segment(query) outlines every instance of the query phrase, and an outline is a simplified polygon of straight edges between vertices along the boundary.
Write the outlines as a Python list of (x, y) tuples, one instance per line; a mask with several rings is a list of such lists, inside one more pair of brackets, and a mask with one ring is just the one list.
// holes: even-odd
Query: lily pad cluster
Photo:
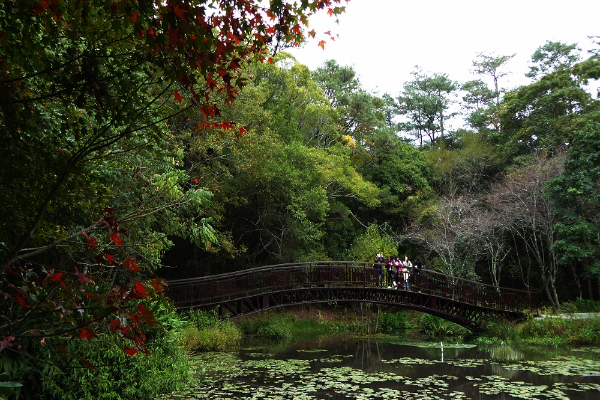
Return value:
[(501, 363), (480, 358), (455, 358), (444, 361), (413, 357), (379, 358), (377, 363), (364, 366), (353, 363), (355, 354), (337, 354), (333, 351), (324, 349), (304, 350), (277, 355), (252, 348), (241, 356), (236, 353), (210, 353), (198, 355), (194, 371), (196, 378), (195, 384), (185, 391), (160, 398), (169, 400), (193, 398), (228, 399), (452, 399), (467, 399), (475, 396), (484, 399), (567, 399), (582, 395), (600, 396), (600, 360), (573, 356), (563, 356), (541, 361), (522, 361), (511, 363)]

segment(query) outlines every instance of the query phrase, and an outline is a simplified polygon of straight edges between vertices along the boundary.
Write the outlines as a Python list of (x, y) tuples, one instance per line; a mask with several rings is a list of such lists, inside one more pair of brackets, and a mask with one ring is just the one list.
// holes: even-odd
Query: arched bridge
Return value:
[(537, 300), (531, 292), (506, 288), (501, 288), (425, 270), (416, 275), (408, 290), (402, 289), (400, 283), (397, 289), (388, 289), (387, 277), (381, 280), (379, 272), (369, 263), (327, 261), (267, 266), (229, 273), (186, 279), (168, 281), (168, 295), (178, 309), (198, 309), (210, 310), (217, 308), (221, 316), (233, 318), (274, 308), (301, 304), (337, 302), (364, 302), (393, 305), (416, 310), (438, 316), (466, 327), (473, 331), (482, 331), (482, 318), (488, 315), (498, 315), (513, 320), (518, 320), (524, 317), (524, 310), (537, 308)]

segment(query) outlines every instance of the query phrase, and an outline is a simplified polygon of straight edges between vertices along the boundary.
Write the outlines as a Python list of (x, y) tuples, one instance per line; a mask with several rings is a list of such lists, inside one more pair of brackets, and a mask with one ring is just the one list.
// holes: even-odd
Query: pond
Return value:
[(483, 347), (459, 343), (410, 341), (399, 339), (368, 340), (364, 339), (323, 338), (312, 341), (295, 343), (286, 346), (262, 346), (249, 342), (237, 353), (209, 353), (196, 356), (195, 386), (185, 391), (162, 399), (173, 399), (424, 399), (600, 399), (600, 348), (583, 348), (554, 351), (535, 349), (517, 349), (507, 346)]

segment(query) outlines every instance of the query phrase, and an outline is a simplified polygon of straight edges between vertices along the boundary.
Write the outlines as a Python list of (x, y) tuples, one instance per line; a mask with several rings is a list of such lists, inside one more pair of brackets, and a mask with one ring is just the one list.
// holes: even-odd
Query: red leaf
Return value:
[(84, 231), (82, 229), (81, 233), (86, 239), (87, 240), (87, 244), (93, 248), (95, 248), (97, 244), (97, 240), (94, 238), (90, 236)]
[(139, 293), (139, 294), (145, 298), (147, 298), (146, 290), (147, 290), (145, 286), (139, 282), (139, 280), (135, 282), (134, 287), (135, 292)]
[(328, 12), (329, 16), (332, 16), (334, 12), (333, 9), (329, 8), (331, 9), (328, 9), (327, 14)]
[(126, 354), (132, 357), (137, 354), (138, 354), (139, 351), (137, 349), (133, 348), (125, 348), (125, 350)]
[(155, 278), (151, 281), (151, 285), (155, 290), (157, 292), (162, 292), (163, 288), (163, 286), (157, 278)]
[(50, 282), (60, 282), (64, 274), (63, 272), (59, 272), (55, 274), (53, 270), (48, 270), (48, 277), (43, 280), (43, 284), (46, 284)]
[(89, 343), (93, 337), (97, 335), (96, 333), (88, 330), (84, 328), (80, 328), (80, 334), (79, 338), (82, 339), (87, 339)]
[(131, 20), (135, 23), (137, 23), (137, 18), (138, 14), (135, 12), (133, 12), (131, 16)]
[(57, 273), (52, 275), (51, 281), (57, 282), (61, 281), (64, 274), (63, 272), (59, 272)]
[(169, 25), (168, 31), (169, 39), (172, 44), (177, 44), (177, 42), (179, 41), (178, 34), (179, 36), (179, 31), (176, 29), (172, 29)]
[(120, 321), (118, 320), (113, 320), (115, 319), (111, 320), (111, 326), (112, 330), (115, 330), (119, 328), (120, 326)]
[(139, 304), (137, 307), (138, 309), (142, 315), (142, 317), (146, 323), (150, 326), (154, 326), (158, 323), (157, 322), (154, 315), (152, 311), (142, 304)]
[(174, 96), (175, 100), (179, 102), (180, 105), (182, 102), (182, 97), (177, 89), (174, 94)]
[(324, 47), (326, 42), (323, 40), (321, 40), (318, 44), (318, 46), (322, 47), (323, 51), (324, 49)]
[(78, 271), (77, 267), (75, 267), (76, 272), (76, 276), (77, 276), (79, 281), (83, 284), (87, 284), (89, 282), (93, 282), (93, 280), (89, 278), (84, 274)]
[(180, 5), (175, 5), (174, 10), (175, 13), (179, 18), (184, 19), (185, 19), (184, 15), (186, 11), (187, 10), (185, 10), (178, 6)]
[(137, 262), (134, 258), (133, 260), (128, 256), (123, 265), (124, 265), (125, 268), (132, 271), (140, 271), (142, 270), (138, 267), (137, 266)]
[(15, 338), (14, 336), (7, 336), (9, 337), (4, 337), (2, 341), (0, 341), (0, 352), (6, 348), (13, 347), (14, 345), (13, 340), (14, 342)]
[(110, 254), (106, 253), (105, 256), (109, 264), (113, 264), (115, 262), (114, 257)]
[(111, 233), (113, 234), (110, 234), (110, 239), (118, 246), (123, 247), (122, 245), (122, 241), (119, 236), (115, 233)]
[(21, 298), (19, 292), (15, 293), (15, 300), (16, 300), (18, 304), (25, 308), (30, 308), (30, 306), (25, 300)]
[(44, 280), (44, 283), (51, 282), (59, 282), (62, 287), (66, 289), (66, 285), (63, 279), (64, 274), (63, 272), (59, 272), (55, 274), (54, 274), (52, 270), (49, 270), (49, 277)]

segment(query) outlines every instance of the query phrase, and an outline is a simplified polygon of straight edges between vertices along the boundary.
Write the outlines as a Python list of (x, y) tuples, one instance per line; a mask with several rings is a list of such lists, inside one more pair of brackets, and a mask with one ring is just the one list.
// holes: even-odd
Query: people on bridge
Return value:
[(400, 256), (396, 255), (393, 260), (393, 265), (394, 275), (393, 286), (397, 288), (397, 286), (399, 282), (399, 274), (401, 269), (401, 265)]
[(377, 287), (384, 283), (384, 265), (385, 261), (384, 257), (381, 253), (377, 253), (376, 257), (375, 258), (373, 266), (378, 271), (379, 275), (378, 283)]
[(404, 289), (409, 289), (409, 280), (411, 275), (412, 269), (412, 264), (410, 260), (409, 261), (408, 256), (405, 255), (404, 260), (402, 263), (402, 269), (403, 285)]
[(378, 282), (377, 286), (381, 287), (394, 288), (401, 286), (407, 290), (413, 285), (418, 285), (418, 277), (424, 269), (422, 260), (418, 258), (414, 266), (406, 254), (403, 260), (397, 255), (393, 255), (386, 259), (382, 253), (377, 253), (374, 261), (373, 266), (378, 272)]
[(390, 289), (394, 283), (394, 256), (389, 256), (391, 257), (387, 258), (385, 263), (387, 274), (387, 288)]
[(407, 266), (408, 269), (412, 271), (413, 266), (407, 255), (404, 256), (404, 261), (402, 262), (403, 266)]

